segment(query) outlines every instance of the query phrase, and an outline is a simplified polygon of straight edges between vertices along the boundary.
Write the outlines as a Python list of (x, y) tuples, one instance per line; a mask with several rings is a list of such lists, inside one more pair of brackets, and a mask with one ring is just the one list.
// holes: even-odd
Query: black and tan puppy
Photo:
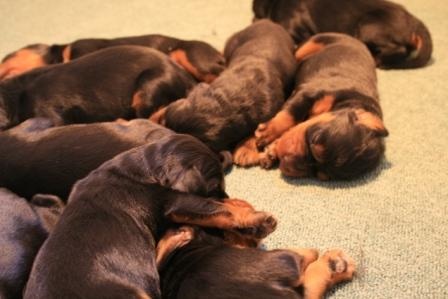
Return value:
[(325, 32), (338, 32), (352, 35), (365, 43), (375, 58), (377, 66), (384, 68), (414, 68), (421, 67), (427, 64), (431, 57), (432, 51), (432, 42), (430, 34), (426, 26), (402, 6), (389, 1), (380, 0), (253, 0), (253, 8), (255, 19), (268, 18), (282, 25), (299, 44), (315, 34)]
[(39, 194), (34, 196), (30, 202), (25, 199), (20, 197), (6, 189), (0, 187), (0, 241), (1, 247), (0, 252), (0, 298), (5, 299), (17, 299), (22, 298), (22, 291), (28, 278), (35, 257), (40, 247), (54, 227), (63, 209), (63, 204), (61, 200), (55, 196)]
[[(321, 179), (349, 179), (357, 177), (377, 167), (384, 153), (383, 137), (388, 135), (382, 120), (382, 112), (378, 99), (376, 73), (374, 61), (366, 47), (359, 41), (345, 34), (333, 33), (322, 33), (314, 36), (296, 52), (296, 58), (301, 62), (297, 76), (296, 88), (281, 111), (269, 122), (260, 124), (255, 133), (255, 137), (244, 144), (235, 152), (235, 163), (241, 165), (261, 164), (265, 167), (270, 167), (273, 160), (279, 159), (281, 172), (288, 176), (297, 177), (316, 176)], [(254, 149), (256, 144), (260, 148), (267, 147), (263, 154), (258, 155)]]
[(209, 85), (204, 83), (196, 86), (186, 98), (175, 102), (153, 115), (152, 119), (163, 124), (177, 132), (190, 134), (200, 139), (214, 150), (218, 151), (231, 149), (240, 141), (253, 133), (258, 123), (268, 120), (279, 110), (292, 83), (297, 64), (293, 56), (293, 41), (282, 27), (267, 20), (255, 23), (234, 35), (227, 41), (224, 53), (228, 66), (214, 82)]
[(94, 38), (77, 40), (69, 44), (61, 45), (54, 45), (36, 44), (27, 46), (10, 54), (5, 57), (0, 65), (0, 80), (12, 77), (33, 69), (39, 67), (52, 64), (67, 62), (98, 50), (114, 46), (131, 45), (141, 46), (155, 49), (167, 54), (196, 78), (200, 81), (210, 82), (214, 80), (224, 68), (225, 63), (222, 55), (210, 45), (202, 41), (190, 40), (183, 40), (167, 36), (154, 34), (155, 35), (147, 35), (109, 39), (104, 39)]
[(114, 120), (120, 118), (147, 117), (160, 107), (185, 96), (194, 85), (196, 81), (186, 72), (165, 55), (157, 50), (136, 46), (117, 46), (98, 51), (68, 63), (38, 68), (0, 83), (0, 130), (11, 127), (29, 118), (36, 117), (45, 117), (50, 119), (54, 125), (60, 125), (74, 123), (83, 123)]
[(105, 163), (76, 184), (70, 195), (67, 206), (56, 228), (41, 248), (33, 266), (26, 288), (24, 298), (150, 298), (154, 299), (161, 298), (155, 252), (156, 243), (166, 227), (168, 219), (177, 222), (230, 230), (260, 238), (264, 237), (275, 229), (276, 221), (270, 214), (255, 211), (240, 201), (225, 198), (223, 174), (219, 159), (211, 150), (192, 136), (178, 134), (161, 138), (157, 142), (141, 146), (121, 154)]
[(72, 187), (77, 180), (84, 178), (87, 174), (118, 154), (140, 145), (157, 141), (162, 137), (176, 134), (172, 131), (145, 119), (138, 119), (126, 121), (86, 124), (78, 124), (48, 128), (52, 124), (46, 119), (35, 118), (30, 119), (11, 129), (0, 133), (0, 186), (5, 187), (19, 195), (29, 199), (35, 194), (39, 193), (54, 194), (66, 200)]
[(157, 245), (157, 259), (160, 272), (163, 298), (168, 299), (252, 299), (300, 298), (311, 299), (322, 298), (325, 292), (335, 284), (344, 281), (351, 280), (355, 271), (355, 262), (340, 250), (330, 250), (318, 258), (318, 251), (313, 249), (273, 250), (266, 251), (255, 248), (237, 248), (226, 243), (222, 238), (204, 231), (203, 229), (184, 226), (177, 229), (169, 230)]

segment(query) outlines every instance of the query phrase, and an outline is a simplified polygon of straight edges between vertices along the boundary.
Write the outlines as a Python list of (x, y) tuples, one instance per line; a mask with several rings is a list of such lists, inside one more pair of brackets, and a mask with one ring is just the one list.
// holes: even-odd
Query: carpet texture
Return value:
[[(378, 71), (380, 96), (386, 124), (390, 134), (386, 142), (386, 157), (377, 171), (355, 181), (323, 183), (315, 180), (291, 180), (283, 178), (278, 170), (244, 169), (234, 168), (226, 177), (227, 190), (230, 195), (251, 201), (257, 208), (270, 211), (279, 218), (278, 230), (265, 241), (269, 248), (314, 247), (323, 250), (336, 247), (346, 250), (358, 263), (358, 274), (352, 283), (342, 285), (328, 295), (332, 298), (448, 298), (448, 256), (445, 252), (448, 247), (448, 86), (446, 82), (448, 73), (448, 4), (439, 0), (400, 0), (408, 9), (426, 23), (432, 33), (434, 45), (433, 61), (426, 68), (403, 71)], [(2, 37), (0, 41), (0, 57), (31, 42), (64, 43), (86, 37), (113, 37), (157, 33), (188, 39), (202, 39), (222, 50), (226, 39), (233, 33), (249, 25), (252, 17), (250, 0), (219, 1), (215, 0), (142, 0), (112, 1), (88, 0), (84, 1), (50, 0), (0, 0), (1, 13), (0, 24)]]

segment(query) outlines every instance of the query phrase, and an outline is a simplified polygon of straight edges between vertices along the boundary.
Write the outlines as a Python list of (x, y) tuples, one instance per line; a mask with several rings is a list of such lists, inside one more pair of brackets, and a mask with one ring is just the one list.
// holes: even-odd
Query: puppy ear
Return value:
[(63, 208), (64, 204), (62, 200), (58, 196), (47, 194), (37, 194), (32, 197), (31, 202), (34, 205), (38, 207), (51, 208)]
[(358, 123), (359, 123), (369, 128), (375, 132), (378, 138), (379, 137), (385, 137), (389, 135), (388, 131), (385, 127), (383, 121), (377, 116), (371, 113), (364, 110), (357, 110), (356, 113)]
[(322, 163), (324, 163), (325, 159), (324, 160), (325, 151), (325, 147), (321, 144), (311, 144), (310, 147), (310, 149), (314, 158), (317, 162)]

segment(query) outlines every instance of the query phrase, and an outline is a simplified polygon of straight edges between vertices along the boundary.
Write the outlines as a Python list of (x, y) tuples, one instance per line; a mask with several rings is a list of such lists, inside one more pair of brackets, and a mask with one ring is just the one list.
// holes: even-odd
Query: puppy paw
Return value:
[(259, 154), (259, 163), (261, 167), (265, 169), (269, 169), (273, 167), (277, 161), (277, 157), (274, 143), (272, 143), (268, 146), (267, 146), (263, 152)]
[(328, 251), (321, 256), (319, 260), (320, 260), (324, 263), (326, 263), (331, 273), (330, 284), (333, 285), (340, 282), (345, 281), (351, 280), (353, 278), (355, 271), (355, 264), (354, 260), (349, 257), (341, 250), (337, 249), (332, 250)]
[(233, 154), (233, 163), (239, 166), (247, 167), (257, 165), (259, 164), (259, 153), (255, 144), (255, 138), (250, 138), (246, 140), (246, 141), (239, 145), (237, 147)]
[(156, 262), (159, 268), (162, 266), (168, 256), (174, 251), (179, 248), (184, 246), (190, 242), (194, 237), (194, 229), (189, 226), (181, 226), (180, 228), (167, 230), (165, 234), (160, 240), (157, 245), (156, 250)]
[(254, 212), (250, 217), (247, 222), (251, 223), (246, 226), (238, 228), (237, 227), (235, 231), (241, 234), (252, 237), (256, 239), (262, 239), (266, 237), (274, 231), (275, 231), (277, 225), (277, 221), (274, 216), (268, 213), (264, 212)]
[(278, 132), (279, 130), (273, 121), (269, 121), (271, 122), (263, 123), (259, 124), (255, 132), (256, 142), (256, 144), (257, 148), (261, 149), (273, 141), (281, 135), (282, 134)]
[(256, 144), (259, 149), (262, 148), (271, 143), (289, 129), (295, 125), (295, 120), (293, 116), (286, 110), (282, 110), (275, 115), (269, 122), (259, 124), (255, 132)]

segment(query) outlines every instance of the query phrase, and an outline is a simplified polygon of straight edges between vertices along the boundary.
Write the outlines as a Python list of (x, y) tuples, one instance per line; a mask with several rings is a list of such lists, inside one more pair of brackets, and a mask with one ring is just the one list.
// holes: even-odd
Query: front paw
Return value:
[(260, 240), (266, 237), (270, 234), (275, 231), (277, 225), (277, 221), (275, 217), (269, 213), (263, 212), (255, 212), (249, 216), (248, 222), (251, 222), (243, 227), (239, 227), (233, 230), (236, 232), (243, 235), (252, 237), (256, 239)]
[(247, 167), (257, 165), (259, 164), (259, 154), (256, 147), (255, 142), (255, 138), (252, 137), (241, 144), (237, 146), (237, 147), (233, 154), (233, 163), (239, 166)]
[(259, 154), (259, 163), (261, 167), (265, 169), (269, 169), (273, 167), (276, 163), (278, 161), (275, 149), (275, 144), (270, 144), (263, 152)]
[(259, 124), (255, 132), (256, 144), (257, 148), (261, 149), (276, 139), (280, 134), (278, 134), (276, 127), (274, 122), (270, 121), (271, 122), (263, 123)]

